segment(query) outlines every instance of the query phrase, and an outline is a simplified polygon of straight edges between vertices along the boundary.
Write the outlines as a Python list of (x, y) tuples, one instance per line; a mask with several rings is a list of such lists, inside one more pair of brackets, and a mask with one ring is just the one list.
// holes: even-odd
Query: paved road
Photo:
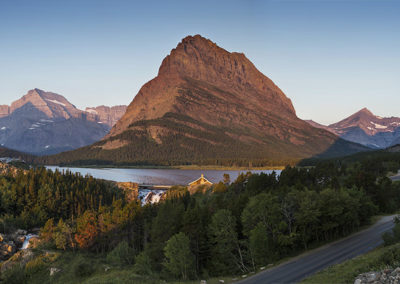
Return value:
[(393, 176), (389, 177), (394, 181), (400, 181), (400, 169), (397, 174)]
[(392, 220), (394, 216), (386, 216), (381, 219), (375, 224), (369, 228), (348, 237), (299, 256), (278, 266), (262, 272), (239, 282), (245, 284), (284, 283), (295, 283), (329, 266), (340, 263), (344, 261), (365, 253), (376, 247), (382, 243), (381, 234), (393, 228), (394, 224)]

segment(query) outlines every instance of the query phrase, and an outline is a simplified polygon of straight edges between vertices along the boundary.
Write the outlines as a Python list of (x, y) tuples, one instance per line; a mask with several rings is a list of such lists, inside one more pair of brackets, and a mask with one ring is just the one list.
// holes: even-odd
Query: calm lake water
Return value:
[[(141, 184), (164, 185), (185, 185), (198, 178), (203, 174), (209, 180), (214, 183), (217, 183), (223, 180), (223, 174), (228, 173), (232, 182), (235, 180), (239, 174), (247, 172), (242, 170), (192, 170), (170, 169), (134, 169), (112, 168), (73, 168), (67, 167), (47, 166), (47, 169), (64, 171), (69, 170), (74, 173), (80, 172), (79, 173), (84, 176), (88, 174), (96, 178), (110, 180), (120, 182), (135, 182)], [(252, 170), (251, 173), (272, 173), (272, 170)], [(275, 170), (276, 174), (280, 174), (281, 170)]]

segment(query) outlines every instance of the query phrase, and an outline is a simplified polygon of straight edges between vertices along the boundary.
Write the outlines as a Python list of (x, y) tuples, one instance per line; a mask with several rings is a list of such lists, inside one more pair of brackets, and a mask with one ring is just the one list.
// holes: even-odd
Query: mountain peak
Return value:
[(37, 96), (42, 97), (42, 96), (44, 92), (44, 91), (37, 88), (36, 88), (29, 90), (26, 95), (22, 96), (25, 97), (30, 97)]
[(26, 95), (12, 103), (10, 109), (10, 113), (26, 105), (30, 104), (34, 108), (40, 111), (50, 118), (59, 118), (61, 117), (67, 119), (71, 117), (76, 117), (80, 116), (81, 112), (74, 106), (64, 97), (60, 95), (55, 93), (49, 92), (36, 88), (35, 88), (28, 91)]
[(359, 113), (363, 113), (374, 116), (374, 114), (367, 108), (365, 107), (358, 112)]
[(208, 39), (204, 37), (199, 34), (195, 34), (197, 35), (189, 35), (182, 39), (180, 43), (179, 42), (178, 47), (185, 44), (197, 45), (202, 44), (207, 44), (217, 46), (216, 44), (209, 39)]
[(391, 145), (397, 139), (400, 128), (400, 118), (394, 117), (382, 117), (375, 115), (367, 108), (363, 108), (357, 112), (338, 122), (327, 126), (335, 133), (345, 139), (354, 142), (374, 148), (385, 148)]
[[(211, 113), (207, 116), (205, 111), (199, 108), (201, 104), (212, 106), (208, 111), (214, 111), (213, 115), (221, 116), (220, 123), (228, 124), (226, 117), (233, 114), (226, 108), (229, 103), (235, 110), (237, 105), (254, 113), (273, 115), (285, 119), (297, 118), (292, 102), (269, 78), (264, 75), (241, 53), (229, 52), (210, 40), (198, 35), (185, 37), (163, 60), (156, 78), (152, 79), (142, 87), (128, 108), (124, 116), (111, 131), (109, 136), (117, 135), (128, 129), (131, 124), (137, 121), (160, 118), (170, 112), (178, 112), (197, 119), (201, 119), (205, 122), (211, 122)], [(222, 115), (221, 108), (225, 111), (226, 115)], [(244, 123), (244, 119), (239, 123)]]
[[(271, 104), (278, 103), (281, 107), (279, 114), (295, 115), (295, 111), (290, 100), (286, 96), (270, 79), (260, 72), (248, 58), (242, 53), (230, 52), (220, 47), (215, 43), (210, 40), (199, 35), (185, 37), (170, 54), (163, 61), (159, 70), (159, 76), (188, 78), (207, 83), (222, 89), (228, 89), (237, 94), (250, 96), (249, 94), (253, 92), (257, 92), (262, 104)], [(272, 113), (276, 110), (271, 109)]]

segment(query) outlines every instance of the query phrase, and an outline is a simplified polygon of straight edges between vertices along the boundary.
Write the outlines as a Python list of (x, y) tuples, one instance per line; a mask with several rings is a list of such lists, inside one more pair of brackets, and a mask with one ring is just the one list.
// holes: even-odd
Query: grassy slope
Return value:
[[(65, 284), (84, 283), (88, 284), (123, 283), (141, 284), (170, 283), (185, 283), (189, 284), (199, 283), (199, 280), (187, 281), (168, 281), (160, 280), (158, 276), (149, 277), (137, 275), (133, 271), (132, 266), (128, 266), (120, 267), (111, 265), (107, 263), (105, 255), (97, 255), (92, 253), (51, 251), (38, 249), (34, 251), (35, 256), (26, 266), (30, 268), (24, 269), (27, 274), (26, 282), (34, 284), (59, 283)], [(20, 269), (16, 269), (10, 278), (15, 282), (3, 278), (0, 280), (7, 281), (7, 283), (21, 283), (22, 279), (16, 276), (25, 273)], [(206, 283), (213, 284), (218, 284), (220, 279), (224, 279), (225, 283), (229, 283), (233, 282), (232, 277), (220, 277), (218, 278), (208, 279)], [(62, 269), (54, 275), (50, 277), (50, 268)], [(78, 267), (83, 265), (83, 268), (79, 269)], [(5, 275), (0, 276), (5, 277)]]
[(306, 284), (310, 284), (329, 283), (333, 284), (338, 283), (353, 283), (355, 279), (359, 274), (371, 271), (376, 271), (384, 269), (389, 266), (383, 261), (384, 254), (390, 250), (395, 249), (400, 249), (400, 243), (394, 245), (386, 247), (380, 247), (368, 253), (347, 261), (343, 263), (332, 266), (302, 281), (301, 283)]

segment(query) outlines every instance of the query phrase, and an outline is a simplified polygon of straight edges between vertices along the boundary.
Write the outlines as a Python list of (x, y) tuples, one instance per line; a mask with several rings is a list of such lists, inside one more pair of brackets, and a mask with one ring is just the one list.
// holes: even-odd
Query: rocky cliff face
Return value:
[(7, 105), (0, 105), (0, 118), (5, 117), (3, 116), (8, 116), (10, 113), (10, 107)]
[(137, 121), (154, 119), (163, 117), (167, 112), (172, 112), (182, 114), (204, 122), (224, 126), (233, 123), (245, 125), (251, 120), (251, 125), (260, 121), (257, 115), (266, 113), (285, 118), (296, 118), (295, 111), (290, 100), (283, 93), (271, 80), (258, 71), (252, 63), (242, 53), (230, 53), (209, 40), (198, 35), (185, 37), (180, 44), (163, 60), (157, 77), (144, 85), (128, 108), (124, 116), (112, 130), (109, 136), (114, 136), (128, 129), (130, 124)]
[(283, 160), (298, 159), (323, 153), (342, 154), (365, 149), (356, 145), (345, 142), (330, 132), (312, 127), (307, 123), (297, 118), (294, 108), (290, 100), (272, 81), (257, 70), (244, 54), (228, 52), (209, 40), (197, 35), (184, 38), (163, 61), (159, 69), (158, 76), (144, 85), (128, 107), (125, 114), (102, 141), (87, 148), (58, 157), (57, 160), (71, 161), (80, 157), (111, 162), (144, 163), (216, 163), (223, 160)]
[(385, 148), (400, 143), (400, 118), (396, 117), (387, 117), (385, 118), (374, 115), (371, 111), (366, 108), (364, 108), (354, 114), (336, 123), (327, 126), (321, 125), (317, 125), (313, 122), (308, 121), (312, 126), (326, 129), (347, 140), (367, 146), (371, 148), (377, 148), (375, 149)]
[(115, 125), (118, 120), (125, 114), (127, 106), (123, 105), (115, 106), (111, 107), (105, 106), (101, 105), (103, 106), (93, 107), (89, 107), (85, 109), (85, 111), (91, 114), (98, 116), (99, 121), (108, 125), (111, 127)]
[(109, 131), (110, 127), (106, 124), (102, 124), (97, 115), (83, 111), (78, 109), (62, 96), (54, 93), (44, 91), (37, 89), (33, 89), (20, 99), (12, 103), (11, 106), (4, 106), (0, 109), (4, 115), (0, 119), (0, 145), (12, 149), (28, 153), (41, 154), (57, 153), (63, 151), (75, 149), (90, 144), (99, 140)]

